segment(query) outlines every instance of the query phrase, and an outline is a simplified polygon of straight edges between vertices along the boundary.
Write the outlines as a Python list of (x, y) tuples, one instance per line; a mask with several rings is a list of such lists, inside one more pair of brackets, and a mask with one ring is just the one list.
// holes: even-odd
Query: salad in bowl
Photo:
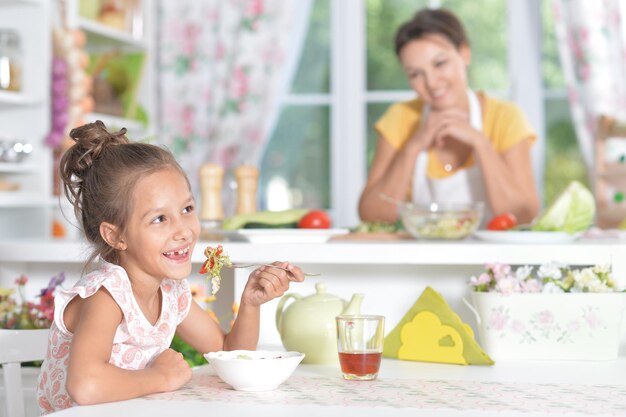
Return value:
[(484, 203), (455, 204), (451, 203), (432, 203), (428, 206), (424, 206), (410, 203), (403, 203), (400, 207), (400, 218), (405, 229), (413, 236), (420, 239), (441, 240), (456, 240), (465, 238), (472, 234), (478, 227), (483, 217)]

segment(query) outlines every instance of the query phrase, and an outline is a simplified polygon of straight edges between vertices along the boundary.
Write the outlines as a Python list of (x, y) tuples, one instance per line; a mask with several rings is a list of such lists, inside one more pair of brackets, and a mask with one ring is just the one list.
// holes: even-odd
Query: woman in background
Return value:
[(463, 25), (454, 14), (444, 9), (423, 9), (398, 29), (395, 41), (395, 49), (410, 85), (419, 97), (410, 101), (393, 104), (376, 123), (375, 127), (379, 137), (377, 148), (366, 186), (360, 198), (359, 211), (363, 221), (395, 222), (398, 218), (398, 207), (391, 200), (411, 200), (417, 204), (486, 202), (486, 220), (495, 215), (509, 213), (514, 215), (520, 223), (530, 222), (538, 212), (539, 202), (533, 179), (530, 150), (537, 136), (516, 104), (489, 97), (485, 93), (472, 91), (467, 85), (467, 69), (470, 62), (471, 51)]

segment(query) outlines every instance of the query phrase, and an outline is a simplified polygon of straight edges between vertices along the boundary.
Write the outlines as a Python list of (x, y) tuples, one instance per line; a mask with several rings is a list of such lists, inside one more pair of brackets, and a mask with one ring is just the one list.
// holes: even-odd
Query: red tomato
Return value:
[(298, 223), (298, 228), (317, 229), (327, 229), (331, 227), (331, 220), (327, 213), (321, 210), (311, 210), (306, 214), (302, 217)]
[(487, 230), (497, 231), (501, 231), (511, 229), (517, 225), (517, 219), (513, 214), (507, 213), (506, 214), (498, 215), (491, 219), (487, 226)]

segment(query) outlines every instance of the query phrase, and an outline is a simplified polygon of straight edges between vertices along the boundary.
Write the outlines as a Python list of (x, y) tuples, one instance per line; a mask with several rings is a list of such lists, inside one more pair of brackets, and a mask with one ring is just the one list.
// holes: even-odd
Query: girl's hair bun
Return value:
[(76, 157), (74, 167), (74, 174), (79, 175), (83, 173), (92, 166), (93, 162), (98, 159), (103, 152), (111, 146), (129, 143), (126, 135), (126, 129), (124, 128), (117, 132), (109, 132), (102, 121), (98, 120), (93, 123), (86, 124), (70, 130), (70, 137), (76, 142), (72, 150)]

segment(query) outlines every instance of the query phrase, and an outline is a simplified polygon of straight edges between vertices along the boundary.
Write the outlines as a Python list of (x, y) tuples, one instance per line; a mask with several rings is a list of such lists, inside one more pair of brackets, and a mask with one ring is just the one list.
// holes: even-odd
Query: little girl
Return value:
[(82, 277), (71, 290), (61, 291), (55, 299), (54, 322), (51, 327), (46, 358), (41, 369), (38, 387), (38, 402), (43, 414), (81, 404), (90, 404), (129, 399), (152, 393), (175, 390), (190, 380), (192, 372), (181, 354), (168, 348), (175, 333), (200, 352), (240, 349), (255, 349), (259, 332), (260, 305), (283, 294), (291, 281), (304, 281), (303, 271), (288, 263), (274, 263), (289, 270), (263, 266), (251, 273), (242, 295), (238, 316), (229, 334), (225, 334), (216, 322), (192, 300), (187, 277), (191, 271), (191, 256), (200, 231), (194, 200), (187, 178), (171, 154), (160, 147), (142, 143), (129, 143), (124, 129), (117, 133), (109, 133), (101, 121), (73, 129), (69, 135), (77, 142), (62, 157), (60, 168), (65, 194), (72, 204), (86, 237), (94, 248), (88, 263), (99, 257), (101, 261), (96, 270)]

